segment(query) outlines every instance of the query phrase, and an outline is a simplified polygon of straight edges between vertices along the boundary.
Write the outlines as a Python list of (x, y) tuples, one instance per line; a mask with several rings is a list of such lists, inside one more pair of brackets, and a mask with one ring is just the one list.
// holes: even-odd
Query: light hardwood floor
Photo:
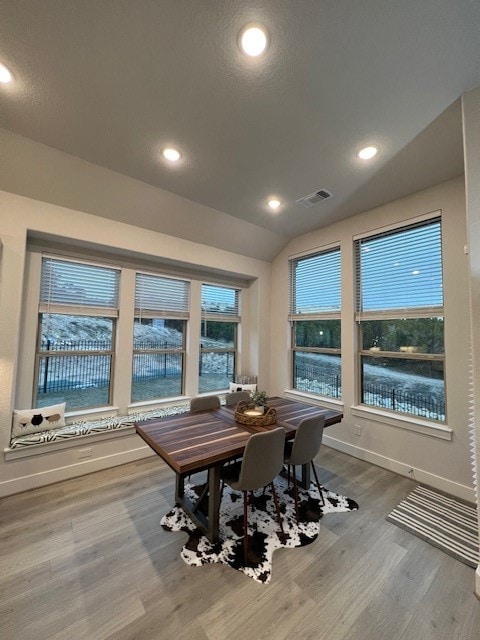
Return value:
[(0, 500), (0, 639), (5, 640), (150, 640), (264, 640), (480, 640), (480, 604), (473, 594), (474, 571), (384, 520), (387, 513), (415, 486), (414, 482), (324, 447), (317, 459), (321, 482), (359, 501), (359, 512), (326, 515), (318, 539), (310, 546), (292, 550), (278, 550), (274, 555), (272, 583), (263, 586), (231, 569), (216, 565), (195, 568), (185, 565), (178, 554), (187, 534), (164, 532), (159, 525), (160, 518), (173, 503), (173, 473), (156, 457)]

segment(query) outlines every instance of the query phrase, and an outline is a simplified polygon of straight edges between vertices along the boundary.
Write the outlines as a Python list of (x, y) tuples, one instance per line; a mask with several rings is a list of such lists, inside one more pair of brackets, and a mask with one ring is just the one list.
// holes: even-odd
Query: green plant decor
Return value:
[(267, 398), (267, 393), (264, 391), (254, 391), (251, 395), (251, 402), (256, 406), (266, 406)]

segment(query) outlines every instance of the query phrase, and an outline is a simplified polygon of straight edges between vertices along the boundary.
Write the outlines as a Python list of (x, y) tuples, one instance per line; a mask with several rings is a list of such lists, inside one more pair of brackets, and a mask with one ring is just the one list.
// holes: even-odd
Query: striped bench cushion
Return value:
[(72, 438), (113, 430), (120, 430), (129, 427), (133, 427), (135, 422), (145, 421), (150, 419), (173, 415), (184, 412), (189, 410), (189, 403), (185, 402), (174, 406), (143, 412), (132, 413), (128, 415), (105, 418), (93, 421), (79, 421), (61, 428), (50, 430), (28, 435), (12, 438), (10, 444), (10, 449), (20, 448), (52, 442), (56, 442), (66, 440)]

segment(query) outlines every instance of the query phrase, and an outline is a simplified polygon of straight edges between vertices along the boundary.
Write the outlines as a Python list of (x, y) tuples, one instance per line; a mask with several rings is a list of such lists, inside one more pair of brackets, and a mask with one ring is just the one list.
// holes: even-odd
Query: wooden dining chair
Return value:
[(206, 410), (214, 410), (220, 408), (220, 400), (218, 396), (215, 395), (211, 396), (207, 396), (195, 397), (191, 399), (190, 404), (190, 412), (196, 412)]
[(298, 490), (295, 469), (297, 465), (311, 464), (317, 485), (322, 505), (323, 507), (324, 503), (321, 488), (313, 460), (318, 453), (322, 442), (325, 419), (324, 414), (303, 419), (300, 423), (293, 442), (286, 442), (284, 463), (288, 465), (288, 477), (290, 481), (290, 468), (293, 467), (293, 479), (295, 506), (296, 517), (298, 522), (299, 515), (298, 498)]
[(270, 485), (275, 505), (277, 520), (284, 538), (285, 535), (277, 496), (273, 480), (280, 472), (283, 466), (285, 435), (284, 429), (280, 427), (273, 430), (255, 434), (250, 437), (246, 445), (242, 461), (222, 468), (220, 472), (220, 478), (234, 490), (243, 492), (244, 512), (243, 522), (244, 528), (244, 557), (245, 567), (248, 563), (248, 492)]
[(239, 401), (244, 401), (248, 403), (251, 401), (251, 397), (249, 391), (239, 391), (237, 392), (230, 392), (225, 395), (225, 400), (226, 406), (231, 406), (236, 405)]

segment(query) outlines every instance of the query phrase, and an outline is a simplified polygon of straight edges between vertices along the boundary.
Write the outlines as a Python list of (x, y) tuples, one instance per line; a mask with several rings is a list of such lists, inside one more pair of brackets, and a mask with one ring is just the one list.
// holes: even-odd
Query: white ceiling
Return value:
[[(460, 94), (480, 84), (480, 2), (476, 0), (341, 0), (259, 0), (254, 3), (241, 0), (0, 0), (0, 60), (14, 72), (15, 83), (0, 87), (0, 127), (265, 228), (287, 239), (463, 173)], [(261, 21), (269, 28), (271, 43), (264, 57), (248, 59), (237, 49), (237, 32), (248, 21)], [(333, 192), (333, 199), (306, 210), (294, 200), (324, 187)], [(169, 142), (179, 146), (185, 157), (179, 166), (171, 167), (160, 159), (160, 149)], [(361, 162), (356, 156), (359, 147), (375, 143), (381, 151), (373, 161)], [(265, 199), (274, 193), (285, 203), (276, 214), (266, 210)]]

